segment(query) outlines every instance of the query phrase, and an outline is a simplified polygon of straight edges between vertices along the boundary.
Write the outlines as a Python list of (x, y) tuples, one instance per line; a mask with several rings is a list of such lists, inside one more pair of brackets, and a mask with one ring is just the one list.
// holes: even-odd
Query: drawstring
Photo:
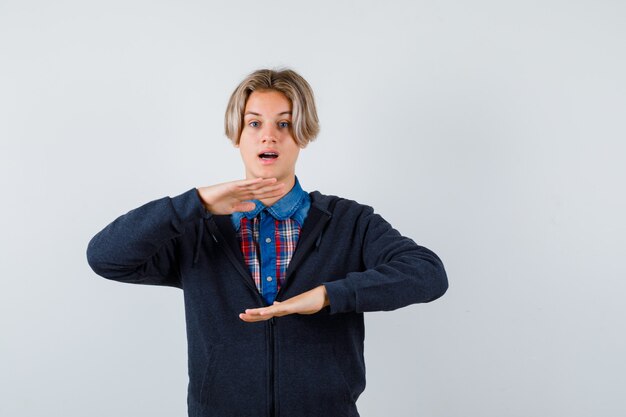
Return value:
[(320, 251), (319, 250), (319, 246), (322, 238), (323, 232), (323, 230), (322, 230), (319, 235), (316, 241), (315, 247), (316, 245), (316, 250)]
[[(335, 205), (337, 201), (341, 199), (340, 197), (336, 197), (330, 202), (327, 213), (329, 216), (329, 221), (331, 217), (332, 219), (332, 213), (333, 215)], [(321, 243), (322, 236), (325, 229), (325, 228), (329, 226), (327, 224), (320, 232), (320, 233), (316, 241), (316, 251), (319, 251), (319, 247)]]
[[(198, 261), (201, 249), (202, 239), (203, 241), (204, 230), (206, 226), (205, 223), (206, 219), (203, 218), (199, 220), (197, 238), (194, 254), (193, 265), (195, 265)], [(218, 241), (212, 230), (209, 231), (214, 241), (217, 243)]]
[(200, 219), (199, 223), (198, 224), (198, 229), (196, 245), (194, 253), (193, 266), (197, 263), (199, 257), (200, 249), (203, 237), (204, 229), (204, 219)]

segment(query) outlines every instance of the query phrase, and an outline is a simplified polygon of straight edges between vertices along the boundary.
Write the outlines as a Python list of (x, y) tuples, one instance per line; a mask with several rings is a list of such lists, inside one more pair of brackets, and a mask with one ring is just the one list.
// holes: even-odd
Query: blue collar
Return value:
[(292, 217), (302, 225), (303, 221), (302, 210), (299, 210), (303, 204), (307, 204), (309, 195), (302, 189), (296, 176), (294, 185), (289, 192), (271, 206), (267, 207), (260, 201), (256, 199), (248, 200), (255, 203), (255, 210), (244, 212), (235, 212), (231, 214), (231, 220), (236, 231), (239, 230), (241, 218), (244, 216), (249, 219), (256, 217), (259, 213), (265, 209), (277, 220), (285, 220)]

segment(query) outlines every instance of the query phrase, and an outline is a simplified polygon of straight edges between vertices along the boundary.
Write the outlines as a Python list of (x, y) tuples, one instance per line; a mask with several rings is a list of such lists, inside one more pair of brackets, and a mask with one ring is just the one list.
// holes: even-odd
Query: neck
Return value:
[(276, 184), (280, 183), (284, 183), (283, 192), (278, 196), (270, 198), (260, 200), (264, 205), (268, 207), (272, 205), (283, 197), (290, 192), (295, 184), (295, 175), (292, 175), (286, 178), (277, 180)]

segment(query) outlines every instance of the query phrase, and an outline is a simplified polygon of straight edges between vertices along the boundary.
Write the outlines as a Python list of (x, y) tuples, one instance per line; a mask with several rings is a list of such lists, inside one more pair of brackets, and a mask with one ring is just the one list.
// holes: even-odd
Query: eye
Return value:
[(289, 122), (279, 122), (279, 126), (282, 128), (288, 128), (290, 124)]
[(259, 123), (258, 121), (252, 121), (248, 123), (249, 126), (254, 127), (258, 127)]

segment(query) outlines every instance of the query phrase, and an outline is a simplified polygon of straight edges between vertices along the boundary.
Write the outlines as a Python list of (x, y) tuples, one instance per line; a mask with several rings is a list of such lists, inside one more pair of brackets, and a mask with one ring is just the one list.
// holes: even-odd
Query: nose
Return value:
[(273, 135), (263, 135), (262, 140), (263, 143), (276, 143), (277, 141), (276, 137)]
[(263, 129), (261, 139), (263, 143), (276, 143), (278, 139), (278, 134), (275, 128), (271, 126), (270, 126)]

